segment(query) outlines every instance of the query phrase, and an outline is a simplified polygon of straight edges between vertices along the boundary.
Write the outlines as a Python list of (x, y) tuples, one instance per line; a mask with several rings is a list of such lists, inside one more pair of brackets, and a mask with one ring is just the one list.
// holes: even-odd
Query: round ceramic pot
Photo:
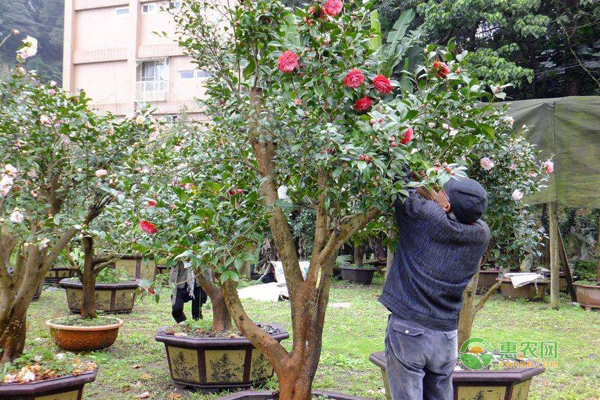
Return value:
[[(204, 338), (182, 337), (166, 334), (166, 326), (158, 330), (155, 340), (164, 343), (172, 379), (177, 385), (193, 387), (206, 391), (247, 388), (255, 384), (263, 382), (274, 375), (273, 368), (262, 352), (254, 347), (250, 341), (243, 337), (229, 338)], [(273, 324), (268, 324), (278, 330), (270, 336), (280, 342), (290, 337), (287, 331), (280, 326)]]
[(576, 290), (577, 300), (580, 305), (588, 311), (590, 311), (593, 309), (600, 310), (600, 285), (587, 285), (576, 283), (574, 285)]
[(114, 318), (115, 322), (114, 324), (98, 326), (78, 326), (62, 325), (54, 323), (50, 320), (46, 321), (46, 325), (50, 328), (50, 331), (56, 345), (61, 349), (72, 352), (84, 352), (100, 350), (111, 346), (116, 340), (118, 335), (119, 329), (124, 323), (122, 319)]
[(361, 284), (370, 285), (372, 281), (374, 274), (378, 269), (376, 268), (357, 268), (341, 267), (342, 275), (342, 279), (352, 282)]
[(97, 372), (94, 371), (74, 376), (70, 376), (38, 382), (34, 382), (22, 384), (0, 384), (0, 400), (78, 400), (83, 398), (83, 393), (84, 385), (95, 380)]
[[(110, 284), (95, 284), (95, 296), (96, 310), (106, 313), (130, 313), (134, 307), (135, 293), (139, 285), (138, 281), (125, 282)], [(66, 289), (68, 305), (71, 312), (76, 313), (80, 312), (83, 295), (83, 286), (81, 282), (69, 279), (65, 279), (60, 282), (60, 286)]]

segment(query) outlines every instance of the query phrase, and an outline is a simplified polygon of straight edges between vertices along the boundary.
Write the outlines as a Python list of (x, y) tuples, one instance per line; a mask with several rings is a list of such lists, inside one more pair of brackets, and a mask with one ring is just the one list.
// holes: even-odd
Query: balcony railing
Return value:
[(140, 81), (136, 82), (136, 101), (146, 102), (166, 101), (166, 96), (169, 90), (169, 82), (165, 80), (158, 81)]

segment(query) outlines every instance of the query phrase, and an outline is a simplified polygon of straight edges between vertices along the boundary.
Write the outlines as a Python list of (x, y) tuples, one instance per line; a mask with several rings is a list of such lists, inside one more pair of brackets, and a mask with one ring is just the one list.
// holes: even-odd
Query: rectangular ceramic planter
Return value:
[(593, 309), (600, 310), (600, 285), (585, 285), (576, 283), (574, 284), (576, 291), (577, 299), (578, 303), (588, 311), (590, 311)]
[(141, 256), (131, 255), (125, 255), (115, 262), (113, 267), (117, 269), (125, 272), (127, 277), (138, 280), (142, 279), (154, 281), (156, 274), (156, 265), (153, 260), (145, 259)]
[(361, 284), (370, 285), (372, 281), (374, 274), (377, 270), (377, 268), (355, 268), (341, 267), (342, 275), (342, 279), (352, 282)]
[(512, 282), (509, 278), (498, 278), (497, 280), (502, 282), (501, 287), (501, 291), (503, 296), (508, 299), (516, 299), (521, 298), (531, 300), (536, 300), (543, 301), (551, 281), (545, 280), (536, 284), (532, 283), (516, 288), (513, 287)]
[[(133, 308), (135, 300), (135, 293), (138, 287), (138, 281), (127, 282), (112, 284), (96, 284), (95, 297), (96, 295), (96, 310), (108, 313), (130, 313)], [(67, 298), (69, 309), (74, 313), (79, 313), (80, 311), (83, 293), (82, 284), (77, 281), (73, 281), (69, 279), (65, 279), (60, 282), (61, 287), (66, 289)]]
[(47, 284), (58, 285), (62, 279), (74, 277), (74, 272), (71, 268), (65, 267), (54, 267), (45, 275), (45, 283)]
[[(181, 337), (165, 334), (165, 328), (160, 328), (157, 333), (155, 339), (165, 345), (169, 367), (172, 379), (177, 385), (192, 387), (207, 391), (248, 388), (255, 384), (260, 383), (273, 376), (274, 372), (273, 368), (262, 352), (257, 349), (245, 338), (201, 338)], [(280, 342), (290, 336), (280, 325), (269, 324), (280, 331), (271, 335), (274, 339)]]
[[(504, 370), (484, 371), (476, 371), (466, 370), (454, 371), (452, 378), (454, 393), (454, 400), (527, 400), (532, 378), (544, 372), (544, 367), (533, 367), (531, 368), (520, 368)], [(373, 353), (370, 357), (370, 361), (381, 369), (386, 392), (386, 397), (391, 400), (391, 397), (386, 369), (385, 351)]]
[(84, 385), (95, 380), (96, 376), (96, 371), (75, 376), (71, 376), (44, 381), (24, 384), (0, 384), (0, 400), (82, 400)]
[(495, 284), (500, 272), (499, 270), (481, 270), (479, 274), (478, 288), (485, 289), (491, 288)]

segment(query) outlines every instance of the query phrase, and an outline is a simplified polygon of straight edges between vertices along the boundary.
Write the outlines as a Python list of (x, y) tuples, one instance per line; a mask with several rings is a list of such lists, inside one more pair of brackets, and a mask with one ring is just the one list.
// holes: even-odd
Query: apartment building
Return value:
[[(203, 71), (197, 70), (190, 57), (184, 56), (181, 50), (173, 40), (175, 28), (170, 14), (162, 10), (167, 7), (181, 7), (181, 1), (123, 0), (65, 0), (63, 87), (73, 93), (83, 89), (93, 101), (93, 106), (100, 111), (113, 113), (120, 116), (131, 115), (146, 103), (155, 109), (155, 115), (174, 120), (183, 111), (193, 119), (203, 119), (199, 106), (195, 100), (203, 95), (202, 82), (206, 77)], [(156, 32), (165, 32), (168, 37), (157, 35)]]

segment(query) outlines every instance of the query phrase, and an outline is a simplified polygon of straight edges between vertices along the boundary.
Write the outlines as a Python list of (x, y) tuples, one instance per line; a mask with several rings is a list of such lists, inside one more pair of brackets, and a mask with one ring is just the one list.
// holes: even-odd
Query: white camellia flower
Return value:
[(52, 123), (51, 118), (46, 115), (41, 115), (40, 117), (40, 121), (43, 125), (50, 126)]
[(510, 116), (505, 116), (503, 119), (503, 121), (512, 127), (514, 123), (514, 118)]
[(12, 165), (10, 164), (6, 164), (5, 169), (8, 175), (13, 176), (13, 177), (17, 175), (18, 170)]
[(38, 50), (38, 40), (30, 36), (27, 36), (23, 41), (24, 46), (17, 51), (17, 55), (19, 59), (25, 60), (36, 55)]
[(95, 176), (99, 178), (106, 176), (108, 173), (108, 171), (104, 169), (100, 169), (96, 171), (95, 172)]
[(0, 196), (7, 196), (10, 191), (13, 185), (14, 181), (12, 177), (8, 175), (4, 175), (0, 180)]
[(289, 199), (289, 196), (287, 194), (288, 187), (284, 185), (281, 185), (277, 190), (278, 195), (278, 199), (284, 200)]
[(24, 382), (31, 382), (35, 380), (35, 373), (31, 371), (26, 371), (21, 378), (21, 381)]
[(517, 201), (521, 200), (524, 196), (524, 194), (521, 190), (517, 189), (516, 188), (512, 194), (512, 199), (516, 201)]
[(46, 238), (45, 238), (41, 240), (38, 245), (39, 250), (42, 250), (47, 247), (50, 240)]
[(491, 159), (487, 157), (483, 157), (480, 161), (480, 163), (481, 167), (487, 171), (489, 171), (494, 168), (494, 163)]
[(31, 170), (27, 172), (27, 176), (31, 178), (36, 178), (37, 176), (37, 171), (35, 169), (31, 169)]
[(10, 220), (11, 222), (19, 224), (23, 222), (24, 220), (24, 215), (20, 210), (16, 209), (11, 213), (10, 218)]
[(145, 120), (146, 119), (142, 116), (140, 115), (138, 116), (137, 116), (135, 120), (136, 124), (140, 125), (144, 124)]
[(57, 82), (52, 80), (49, 82), (49, 84), (51, 87), (55, 87), (57, 86)]

